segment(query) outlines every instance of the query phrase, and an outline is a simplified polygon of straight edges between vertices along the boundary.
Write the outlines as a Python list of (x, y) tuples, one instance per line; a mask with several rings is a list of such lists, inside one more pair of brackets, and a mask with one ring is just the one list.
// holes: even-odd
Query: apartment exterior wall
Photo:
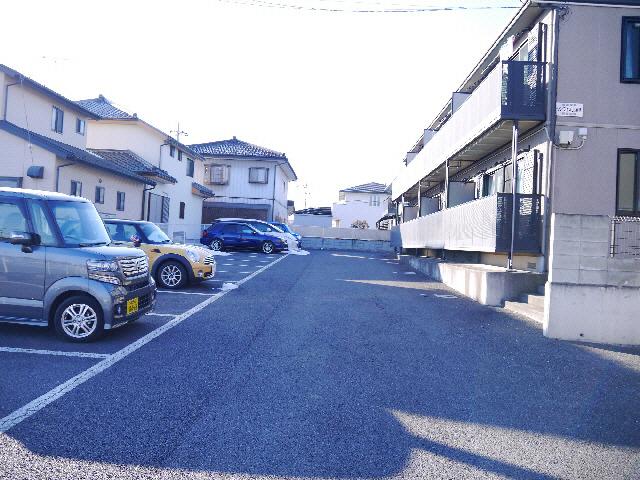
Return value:
[(640, 148), (640, 108), (635, 108), (640, 98), (640, 85), (621, 83), (620, 76), (622, 16), (640, 16), (640, 10), (628, 8), (612, 8), (583, 6), (577, 7), (569, 6), (570, 11), (560, 23), (559, 45), (558, 102), (575, 102), (584, 104), (584, 118), (557, 118), (557, 130), (573, 130), (577, 134), (577, 127), (588, 127), (588, 137), (582, 149), (573, 151), (556, 149), (553, 176), (552, 209), (553, 213), (600, 215), (614, 215), (616, 198), (617, 148)]

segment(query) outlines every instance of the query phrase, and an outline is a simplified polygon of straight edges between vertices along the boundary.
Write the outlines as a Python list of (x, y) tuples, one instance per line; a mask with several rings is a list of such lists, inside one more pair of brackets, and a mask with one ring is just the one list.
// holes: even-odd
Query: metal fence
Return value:
[(545, 75), (546, 67), (544, 62), (516, 61), (503, 61), (502, 66), (502, 118), (516, 120), (541, 120), (545, 119), (546, 83)]
[[(488, 252), (509, 252), (511, 240), (512, 194), (500, 193), (472, 201), (401, 224), (392, 234), (392, 244), (404, 248), (423, 248)], [(541, 195), (517, 194), (515, 251), (523, 253), (537, 253), (541, 252), (542, 210), (542, 199)]]
[(621, 258), (632, 258), (640, 260), (640, 217), (613, 217), (611, 223), (611, 256)]

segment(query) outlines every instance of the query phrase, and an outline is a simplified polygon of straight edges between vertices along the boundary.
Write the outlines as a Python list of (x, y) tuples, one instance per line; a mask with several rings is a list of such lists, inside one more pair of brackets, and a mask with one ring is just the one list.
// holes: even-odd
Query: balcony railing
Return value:
[(628, 258), (640, 260), (640, 217), (613, 217), (611, 225), (611, 256), (619, 258)]
[[(406, 248), (420, 248), (490, 252), (509, 252), (511, 240), (512, 194), (500, 193), (495, 195), (469, 202), (447, 209), (401, 224), (393, 239), (395, 246)], [(515, 229), (516, 234), (514, 251), (520, 253), (539, 253), (541, 249), (541, 195), (516, 194), (517, 201)]]
[(422, 179), (442, 165), (447, 159), (451, 159), (468, 145), (488, 132), (500, 122), (506, 120), (541, 121), (545, 120), (546, 91), (545, 64), (540, 62), (506, 61), (498, 64), (476, 88), (473, 92), (408, 165), (404, 168), (392, 186), (392, 198), (396, 199), (414, 186)]

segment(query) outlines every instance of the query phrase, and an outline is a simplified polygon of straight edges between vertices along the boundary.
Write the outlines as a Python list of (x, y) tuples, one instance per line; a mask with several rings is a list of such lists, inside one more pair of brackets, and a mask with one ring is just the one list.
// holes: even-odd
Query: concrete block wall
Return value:
[(640, 260), (611, 257), (611, 219), (607, 216), (572, 215), (562, 214), (553, 214), (551, 221), (551, 237), (549, 271), (549, 282), (584, 285), (624, 287), (640, 287)]
[(607, 216), (573, 215), (554, 213), (551, 219), (550, 253), (549, 260), (549, 280), (546, 286), (544, 332), (548, 337), (572, 340), (621, 344), (640, 344), (640, 259), (617, 258), (611, 256), (611, 219)]
[(390, 253), (394, 251), (391, 245), (390, 241), (378, 240), (370, 240), (348, 239), (333, 238), (313, 237), (304, 236), (302, 240), (302, 248), (306, 250), (343, 250), (350, 251), (373, 252)]

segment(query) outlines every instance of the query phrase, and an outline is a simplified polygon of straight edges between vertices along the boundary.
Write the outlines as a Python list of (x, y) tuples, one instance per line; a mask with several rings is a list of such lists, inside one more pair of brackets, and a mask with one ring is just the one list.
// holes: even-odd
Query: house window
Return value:
[(189, 158), (187, 158), (187, 164), (186, 162), (187, 170), (187, 176), (192, 177), (194, 177), (194, 163), (193, 159)]
[(617, 191), (616, 214), (620, 216), (640, 216), (640, 151), (636, 150), (620, 150), (618, 154), (617, 187)]
[(119, 211), (124, 211), (125, 209), (125, 192), (122, 192), (118, 191), (117, 194), (117, 198), (116, 209)]
[(54, 132), (59, 133), (63, 133), (64, 111), (54, 106), (52, 108), (52, 117), (51, 128)]
[(165, 196), (149, 193), (148, 201), (147, 220), (157, 223), (169, 223), (170, 205), (170, 198)]
[(261, 183), (265, 184), (268, 183), (268, 175), (269, 169), (261, 167), (249, 167), (249, 183)]
[(209, 167), (210, 171), (210, 183), (218, 185), (225, 185), (229, 183), (230, 169), (229, 165), (212, 165)]
[(169, 152), (171, 157), (175, 157), (175, 153), (176, 149), (174, 145), (170, 145), (170, 152)]
[(22, 187), (22, 177), (0, 177), (0, 187), (13, 187), (18, 188)]
[(95, 203), (98, 204), (104, 204), (105, 192), (105, 187), (97, 186), (95, 190)]
[(346, 199), (346, 193), (341, 191), (340, 193), (339, 191), (339, 201), (345, 201)]
[(78, 118), (76, 120), (76, 133), (84, 136), (86, 131), (86, 121), (82, 119)]
[(185, 202), (180, 202), (179, 205), (179, 217), (180, 219), (184, 219), (185, 217), (185, 208), (186, 206)]
[(178, 151), (178, 160), (181, 161), (182, 161), (182, 155), (183, 155), (182, 151)]
[(70, 195), (79, 197), (82, 196), (82, 182), (74, 180), (71, 181), (70, 190)]
[(380, 205), (380, 200), (379, 196), (375, 195), (371, 195), (370, 197), (369, 204), (370, 206), (379, 207)]
[(622, 24), (621, 70), (621, 82), (633, 82), (640, 83), (640, 17), (623, 17)]

